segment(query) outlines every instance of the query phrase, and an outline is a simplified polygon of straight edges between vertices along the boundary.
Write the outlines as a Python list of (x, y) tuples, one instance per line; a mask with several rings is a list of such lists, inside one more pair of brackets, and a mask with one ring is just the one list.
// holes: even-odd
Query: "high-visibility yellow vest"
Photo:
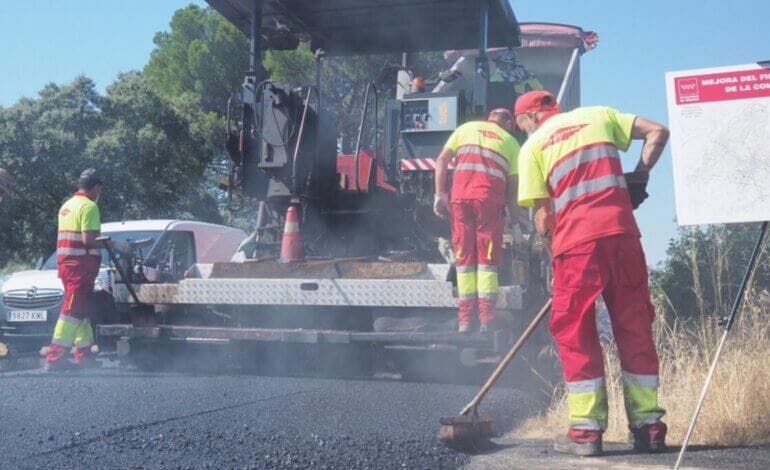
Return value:
[(456, 129), (445, 144), (444, 148), (450, 150), (455, 154), (454, 171), (451, 194), (451, 200), (468, 199), (481, 199), (505, 204), (505, 194), (508, 177), (516, 174), (518, 165), (517, 161), (519, 150), (518, 142), (509, 134), (496, 124), (488, 122), (473, 121), (464, 124)]
[(65, 202), (59, 211), (58, 218), (57, 261), (60, 263), (67, 260), (82, 260), (86, 257), (101, 257), (99, 250), (88, 250), (83, 243), (82, 238), (83, 232), (99, 232), (101, 227), (99, 209), (96, 203), (89, 198), (85, 192), (77, 192), (74, 196)]
[(583, 107), (565, 113), (541, 116), (541, 125), (522, 146), (519, 159), (519, 175), (518, 198), (520, 206), (532, 207), (537, 199), (551, 199), (555, 220), (551, 252), (556, 256), (579, 245), (599, 238), (622, 234), (640, 236), (633, 214), (619, 153), (627, 150), (631, 143), (631, 132), (636, 115), (621, 113), (610, 107)]

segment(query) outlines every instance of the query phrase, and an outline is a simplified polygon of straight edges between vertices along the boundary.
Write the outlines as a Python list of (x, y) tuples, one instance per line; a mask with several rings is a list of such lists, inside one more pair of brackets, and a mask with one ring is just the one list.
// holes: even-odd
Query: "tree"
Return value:
[[(727, 313), (736, 295), (757, 236), (757, 227), (745, 224), (717, 225), (705, 227), (681, 228), (677, 236), (670, 241), (666, 260), (652, 272), (653, 290), (667, 316), (685, 319), (699, 315), (723, 316)], [(764, 240), (762, 253), (750, 285), (751, 291), (746, 299), (752, 299), (752, 293), (770, 291), (770, 262), (767, 258), (768, 241)]]
[(62, 86), (48, 84), (36, 99), (25, 98), (10, 108), (0, 110), (0, 165), (16, 175), (15, 195), (0, 207), (0, 267), (13, 259), (29, 260), (49, 254), (56, 245), (56, 214), (62, 202), (71, 195), (80, 172), (87, 167), (101, 168), (105, 175), (105, 191), (100, 204), (104, 221), (128, 218), (169, 217), (191, 217), (212, 221), (220, 221), (215, 202), (203, 189), (202, 176), (211, 156), (204, 132), (194, 125), (167, 100), (156, 93), (142, 74), (135, 72), (122, 75), (108, 88), (106, 96), (100, 96), (90, 78), (78, 77), (73, 83)]
[(215, 221), (221, 220), (214, 199), (206, 193), (202, 185), (204, 172), (212, 156), (206, 144), (206, 135), (195, 126), (167, 100), (154, 91), (146, 77), (136, 71), (120, 76), (107, 90), (103, 103), (102, 113), (107, 126), (101, 134), (90, 141), (85, 154), (103, 168), (110, 183), (103, 202), (104, 210), (114, 219), (176, 217)]
[(37, 99), (24, 98), (10, 108), (0, 109), (0, 165), (9, 169), (16, 177), (15, 196), (0, 207), (0, 266), (13, 258), (29, 260), (47, 254), (55, 247), (56, 229), (55, 216), (61, 203), (72, 191), (79, 172), (94, 163), (84, 155), (88, 142), (107, 126), (100, 111), (103, 99), (96, 91), (92, 80), (79, 76), (71, 84), (60, 86), (53, 84), (46, 85)]
[(203, 112), (214, 112), (221, 116), (225, 115), (227, 102), (233, 91), (239, 88), (247, 71), (249, 44), (247, 38), (234, 26), (218, 13), (211, 9), (191, 5), (175, 12), (170, 23), (170, 31), (157, 33), (154, 40), (156, 47), (143, 71), (159, 93), (168, 98), (176, 98), (192, 94)]

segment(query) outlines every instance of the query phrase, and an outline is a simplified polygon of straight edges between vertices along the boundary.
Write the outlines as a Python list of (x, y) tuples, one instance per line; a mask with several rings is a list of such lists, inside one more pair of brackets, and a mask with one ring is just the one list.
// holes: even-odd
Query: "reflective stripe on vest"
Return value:
[(82, 242), (82, 232), (73, 232), (59, 231), (57, 237), (57, 241), (67, 241)]
[(509, 168), (509, 163), (508, 159), (493, 150), (476, 145), (465, 145), (458, 148), (457, 155), (458, 160), (462, 158), (462, 156), (467, 154), (474, 155), (479, 155), (484, 158), (494, 161), (502, 170), (507, 172)]
[(627, 187), (626, 179), (621, 175), (616, 175), (612, 174), (601, 177), (580, 182), (565, 189), (561, 195), (553, 200), (554, 210), (557, 214), (570, 202), (588, 194), (607, 189), (616, 187), (621, 189)]
[[(68, 258), (72, 260), (88, 256), (97, 258), (101, 256), (99, 250), (88, 250), (83, 241), (83, 232), (88, 230), (98, 232), (100, 224), (98, 208), (86, 193), (79, 191), (63, 204), (58, 213), (57, 256), (57, 261), (61, 262)], [(94, 209), (86, 214), (84, 210)]]
[(462, 171), (473, 171), (478, 172), (485, 173), (493, 177), (506, 181), (506, 178), (503, 172), (497, 169), (488, 167), (482, 164), (476, 164), (464, 163), (456, 166), (454, 171), (456, 173)]
[(614, 145), (606, 143), (602, 143), (587, 148), (583, 148), (572, 154), (563, 158), (554, 165), (548, 180), (550, 186), (554, 192), (559, 192), (558, 189), (559, 182), (566, 176), (583, 164), (603, 158), (619, 158), (619, 153), (617, 149)]

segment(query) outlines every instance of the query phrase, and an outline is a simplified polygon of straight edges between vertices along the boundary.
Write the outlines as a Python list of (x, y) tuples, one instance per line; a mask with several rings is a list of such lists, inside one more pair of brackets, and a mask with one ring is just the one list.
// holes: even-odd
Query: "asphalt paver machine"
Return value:
[[(492, 107), (511, 106), (517, 94), (535, 88), (547, 88), (557, 95), (567, 110), (579, 104), (579, 57), (596, 44), (596, 35), (573, 26), (519, 23), (508, 0), (208, 0), (209, 4), (251, 38), (249, 73), (229, 104), (226, 149), (233, 165), (226, 185), (232, 200), (256, 212), (254, 233), (243, 244), (235, 262), (192, 266), (182, 279), (134, 280), (135, 299), (119, 277), (112, 290), (122, 315), (122, 322), (99, 327), (101, 341), (117, 345), (120, 355), (137, 358), (163, 354), (164, 346), (203, 344), (253, 345), (268, 355), (271, 348), (303, 347), (320, 356), (325, 351), (355, 349), (359, 358), (380, 354), (406, 354), (435, 351), (469, 366), (491, 360), (510, 343), (509, 327), (491, 334), (457, 334), (455, 322), (457, 300), (451, 279), (447, 242), (449, 226), (432, 215), (433, 171), (441, 146), (455, 128), (468, 120), (483, 118)], [(393, 72), (396, 96), (380, 97), (374, 83), (366, 87), (357, 135), (346, 153), (321, 84), (324, 61), (339, 56), (376, 54), (400, 57), (401, 69)], [(547, 266), (532, 235), (515, 255), (509, 246), (497, 309), (510, 326), (545, 294)], [(315, 54), (315, 84), (287, 84), (270, 81), (262, 66), (263, 50), (294, 50), (304, 41)], [(447, 65), (427, 89), (411, 91), (413, 55), (427, 52), (442, 54)], [(305, 256), (301, 261), (281, 262), (278, 251), (290, 211), (298, 215)], [(159, 357), (150, 357), (144, 365), (159, 364)]]

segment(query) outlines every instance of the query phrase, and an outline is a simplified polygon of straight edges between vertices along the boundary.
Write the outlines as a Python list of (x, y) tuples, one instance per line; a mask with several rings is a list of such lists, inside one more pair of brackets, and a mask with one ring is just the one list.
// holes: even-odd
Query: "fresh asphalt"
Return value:
[[(48, 373), (38, 370), (0, 374), (0, 468), (412, 468), (456, 468), (469, 463), (469, 455), (448, 449), (436, 439), (440, 417), (454, 415), (477, 392), (475, 386), (404, 382), (398, 380), (271, 377), (230, 373), (196, 375), (176, 372), (148, 373), (116, 367), (73, 373)], [(493, 413), (500, 432), (537, 410), (534, 399), (508, 386), (494, 390), (486, 400), (482, 411)]]

